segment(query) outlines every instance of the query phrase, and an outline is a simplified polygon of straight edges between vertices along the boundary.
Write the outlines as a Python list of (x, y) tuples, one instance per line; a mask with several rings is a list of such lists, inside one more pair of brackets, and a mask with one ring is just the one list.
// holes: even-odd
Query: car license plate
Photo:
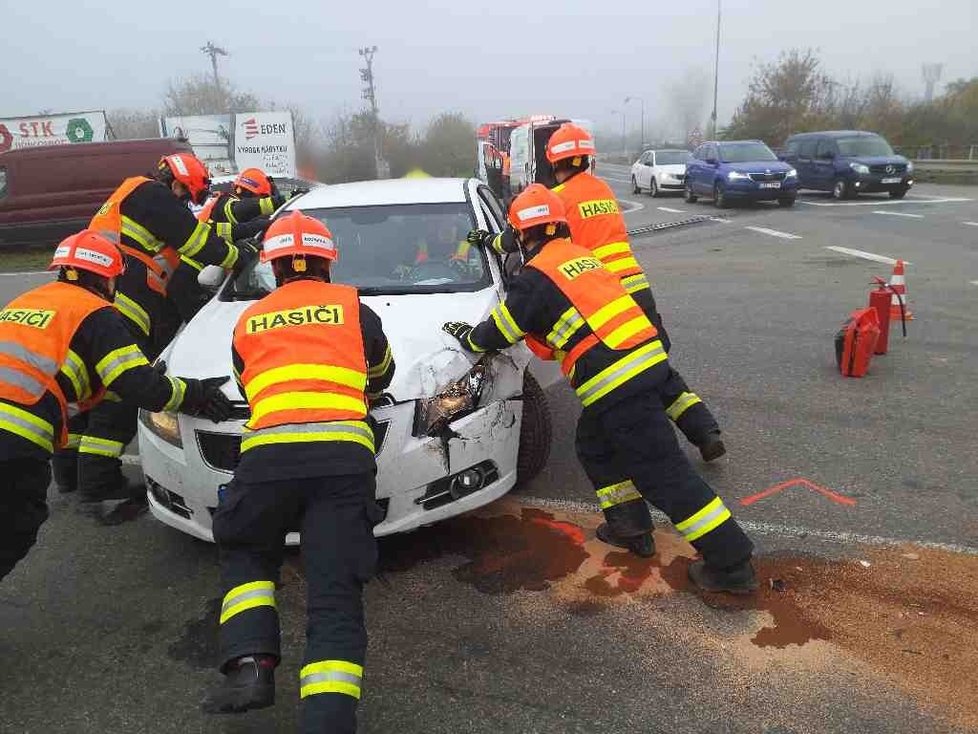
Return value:
[(759, 182), (759, 188), (766, 189), (777, 189), (781, 188), (781, 182)]
[(901, 183), (902, 178), (898, 177), (894, 177), (890, 178), (883, 178), (881, 181), (882, 184), (894, 184)]

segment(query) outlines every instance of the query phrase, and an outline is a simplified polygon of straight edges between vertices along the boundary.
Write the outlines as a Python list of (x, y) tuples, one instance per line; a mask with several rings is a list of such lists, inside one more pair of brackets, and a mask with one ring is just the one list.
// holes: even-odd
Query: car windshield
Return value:
[(691, 155), (686, 151), (657, 151), (655, 154), (655, 161), (656, 165), (685, 165), (688, 161)]
[(861, 136), (850, 138), (842, 138), (837, 140), (840, 156), (847, 157), (856, 157), (860, 156), (873, 157), (880, 157), (893, 156), (894, 152), (886, 140), (878, 136)]
[[(479, 290), (491, 284), (487, 260), (482, 248), (469, 246), (465, 240), (467, 234), (476, 224), (468, 203), (452, 203), (364, 206), (326, 209), (304, 209), (303, 213), (324, 221), (332, 233), (340, 255), (330, 268), (333, 282), (353, 285), (366, 295), (394, 295), (418, 293), (466, 292)], [(221, 295), (227, 300), (254, 300), (274, 290), (275, 282), (270, 263), (259, 263), (240, 274)]]
[(758, 142), (741, 142), (737, 143), (724, 143), (719, 145), (721, 162), (734, 163), (764, 161), (774, 161), (778, 159), (774, 154), (765, 144)]

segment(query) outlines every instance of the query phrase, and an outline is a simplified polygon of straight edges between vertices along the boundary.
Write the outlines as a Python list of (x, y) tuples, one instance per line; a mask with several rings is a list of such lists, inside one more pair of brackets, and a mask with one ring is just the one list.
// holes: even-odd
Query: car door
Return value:
[(699, 175), (699, 171), (702, 164), (701, 155), (705, 147), (701, 145), (692, 152), (690, 159), (687, 163), (686, 171), (687, 183), (690, 189), (696, 191), (696, 180)]
[(812, 165), (812, 187), (821, 190), (831, 190), (835, 179), (835, 159), (838, 154), (838, 148), (834, 139), (826, 137), (818, 138)]
[(649, 150), (646, 154), (646, 160), (643, 168), (645, 176), (643, 186), (645, 188), (651, 189), (653, 180), (655, 177), (655, 152)]
[(806, 188), (817, 188), (817, 181), (815, 177), (814, 163), (818, 137), (807, 137), (799, 140), (797, 144), (797, 151), (795, 159), (792, 163), (798, 172), (799, 182), (800, 186)]
[(700, 194), (708, 195), (712, 195), (718, 160), (718, 149), (715, 143), (708, 143), (703, 146), (701, 162), (694, 185), (694, 191)]

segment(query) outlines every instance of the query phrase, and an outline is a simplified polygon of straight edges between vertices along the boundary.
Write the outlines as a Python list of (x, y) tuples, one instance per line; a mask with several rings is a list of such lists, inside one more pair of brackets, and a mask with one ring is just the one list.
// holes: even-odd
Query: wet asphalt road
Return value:
[[(978, 461), (971, 447), (978, 382), (978, 243), (978, 201), (936, 201), (978, 197), (978, 189), (926, 186), (898, 206), (877, 198), (838, 206), (814, 194), (791, 210), (757, 206), (722, 212), (726, 220), (636, 239), (636, 252), (648, 269), (674, 344), (673, 360), (721, 419), (730, 454), (702, 472), (753, 531), (763, 552), (774, 557), (861, 558), (863, 535), (978, 548)], [(608, 605), (590, 579), (576, 583), (576, 567), (598, 562), (606, 549), (576, 542), (575, 532), (590, 538), (592, 515), (576, 515), (559, 528), (535, 509), (509, 505), (501, 518), (469, 518), (383, 542), (385, 573), (366, 593), (371, 645), (361, 723), (365, 732), (949, 732), (969, 729), (859, 660), (822, 641), (770, 650), (741, 645), (767, 619), (766, 612), (721, 610), (686, 592), (664, 567), (658, 573), (671, 591), (662, 595), (620, 594)], [(110, 529), (79, 515), (73, 500), (52, 494), (52, 515), (35, 550), (0, 587), (0, 732), (263, 732), (292, 730), (302, 635), (302, 579), (297, 557), (286, 566), (280, 595), (286, 660), (279, 672), (279, 707), (233, 720), (209, 719), (195, 707), (213, 672), (218, 587), (214, 549), (161, 526), (146, 515)], [(833, 369), (832, 337), (847, 312), (863, 305), (871, 274), (887, 275), (888, 266), (827, 250), (832, 245), (906, 259), (913, 321), (907, 341), (893, 337), (890, 355), (875, 359), (868, 378), (844, 381)], [(517, 496), (587, 503), (594, 501), (573, 456), (574, 398), (559, 384), (548, 389), (555, 417), (555, 445), (548, 469)], [(630, 195), (625, 169), (602, 167), (622, 197), (644, 206), (628, 214), (630, 227), (714, 211), (710, 204)], [(798, 485), (744, 508), (738, 500), (797, 477), (856, 501), (845, 505)], [(29, 277), (0, 277), (0, 297), (5, 301), (32, 283)]]

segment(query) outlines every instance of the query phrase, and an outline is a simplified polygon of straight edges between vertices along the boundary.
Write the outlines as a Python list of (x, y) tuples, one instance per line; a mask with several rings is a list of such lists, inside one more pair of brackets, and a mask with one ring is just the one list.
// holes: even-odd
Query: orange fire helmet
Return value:
[(159, 161), (158, 168), (162, 172), (169, 171), (173, 178), (181, 183), (188, 189), (192, 201), (196, 204), (203, 204), (208, 196), (211, 183), (210, 176), (207, 166), (194, 155), (183, 153), (165, 156)]
[(302, 260), (306, 256), (323, 258), (331, 261), (336, 259), (338, 255), (335, 243), (328, 227), (322, 221), (306, 215), (297, 209), (288, 214), (278, 217), (267, 230), (264, 236), (261, 261), (266, 262), (285, 257)]
[(564, 159), (595, 155), (596, 150), (592, 135), (579, 126), (572, 123), (564, 123), (553, 133), (548, 142), (546, 152), (547, 160), (552, 164)]
[(516, 230), (523, 232), (534, 227), (547, 224), (567, 223), (565, 208), (559, 197), (540, 183), (534, 183), (529, 186), (512, 201), (509, 212), (509, 221)]
[(64, 267), (91, 272), (106, 278), (118, 277), (125, 271), (124, 259), (120, 250), (113, 242), (94, 230), (87, 229), (66, 238), (58, 246), (48, 270), (53, 270)]
[(241, 172), (235, 180), (233, 186), (236, 191), (240, 189), (249, 191), (257, 196), (270, 196), (272, 192), (271, 182), (266, 174), (260, 168), (248, 168)]

